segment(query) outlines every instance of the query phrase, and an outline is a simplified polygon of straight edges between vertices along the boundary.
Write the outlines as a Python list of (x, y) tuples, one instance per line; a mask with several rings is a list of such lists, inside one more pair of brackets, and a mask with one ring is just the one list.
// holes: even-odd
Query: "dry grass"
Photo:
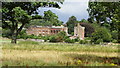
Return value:
[(63, 54), (63, 53), (55, 51), (34, 51), (20, 50), (3, 50), (3, 57), (2, 58), (3, 62), (6, 60), (18, 61), (21, 62), (20, 60), (28, 60), (36, 62), (37, 61), (41, 61), (47, 64), (51, 63), (55, 63), (62, 62), (62, 63), (67, 61), (71, 61), (71, 60), (67, 58), (62, 56)]
[(103, 56), (108, 57), (116, 57), (119, 55), (116, 53), (109, 53), (95, 52), (68, 52), (54, 51), (37, 51), (31, 50), (33, 51), (25, 50), (8, 50), (4, 49), (3, 52), (3, 58), (2, 56), (3, 65), (7, 65), (6, 64), (10, 65), (14, 65), (16, 63), (12, 64), (10, 64), (3, 61), (7, 61), (5, 60), (12, 62), (26, 63), (28, 66), (29, 64), (27, 64), (26, 62), (27, 60), (28, 62), (29, 63), (31, 61), (35, 63), (37, 65), (43, 65), (43, 62), (45, 66), (49, 65), (48, 66), (53, 64), (54, 65), (58, 65), (56, 66), (61, 65), (66, 65), (68, 61), (69, 62), (72, 63), (70, 64), (74, 63), (73, 57), (72, 59), (70, 56), (63, 56), (66, 54), (72, 54), (70, 55), (74, 54), (72, 55), (76, 54), (87, 55), (85, 54), (92, 55), (100, 56), (105, 57)]

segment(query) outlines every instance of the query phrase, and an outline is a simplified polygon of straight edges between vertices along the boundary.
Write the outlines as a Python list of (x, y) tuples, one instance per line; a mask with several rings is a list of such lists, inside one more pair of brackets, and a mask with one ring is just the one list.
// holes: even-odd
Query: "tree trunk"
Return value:
[(16, 33), (13, 33), (11, 39), (11, 43), (17, 44), (15, 43), (17, 43), (17, 37)]
[(11, 39), (11, 43), (12, 43), (16, 44), (17, 42), (17, 37), (18, 35), (21, 31), (25, 24), (23, 23), (18, 30), (17, 26), (18, 28), (18, 24), (17, 22), (14, 26), (13, 24), (14, 29), (11, 29), (12, 34)]
[(12, 39), (11, 42), (12, 43), (16, 44), (17, 39)]

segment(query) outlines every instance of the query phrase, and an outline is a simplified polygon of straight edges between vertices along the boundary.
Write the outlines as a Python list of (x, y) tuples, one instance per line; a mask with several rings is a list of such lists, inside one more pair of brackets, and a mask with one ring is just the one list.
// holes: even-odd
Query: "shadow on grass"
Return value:
[[(74, 64), (77, 65), (81, 63), (82, 67), (83, 66), (89, 65), (88, 66), (92, 64), (95, 65), (102, 66), (100, 65), (110, 66), (108, 65), (113, 66), (120, 66), (120, 57), (104, 57), (106, 56), (100, 57), (101, 56), (92, 55), (84, 54), (86, 55), (76, 54), (65, 54), (65, 56), (73, 59), (74, 60), (75, 60)], [(77, 62), (76, 63), (76, 61), (77, 61)], [(97, 63), (97, 64), (96, 65), (96, 63)]]

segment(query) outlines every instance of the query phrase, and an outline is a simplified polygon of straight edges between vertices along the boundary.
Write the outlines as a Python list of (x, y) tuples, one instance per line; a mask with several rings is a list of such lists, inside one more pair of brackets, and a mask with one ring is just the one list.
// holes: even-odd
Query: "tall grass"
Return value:
[[(5, 67), (6, 65), (13, 66), (31, 66), (92, 66), (107, 65), (105, 66), (119, 65), (119, 62), (116, 61), (120, 59), (120, 58), (117, 58), (117, 53), (119, 53), (118, 50), (118, 46), (113, 45), (109, 46), (93, 45), (86, 45), (76, 44), (60, 43), (51, 43), (43, 42), (45, 43), (40, 42), (30, 41), (19, 41), (18, 44), (4, 43), (3, 43), (2, 47), (3, 53), (2, 62)], [(106, 57), (112, 57), (114, 59), (109, 58)], [(112, 62), (106, 62), (110, 60)], [(105, 59), (107, 58), (107, 60)]]
[(76, 61), (73, 63), (78, 64), (79, 63), (86, 66), (87, 65), (88, 66), (92, 66), (90, 65), (94, 66), (103, 65), (107, 66), (111, 65), (115, 66), (113, 65), (117, 66), (115, 65), (120, 65), (119, 61), (120, 59), (120, 57), (111, 57), (101, 56), (103, 57), (94, 55), (86, 54), (82, 54), (84, 55), (78, 54), (64, 54), (64, 55), (72, 58)]
[(9, 43), (4, 43), (3, 45), (3, 49), (7, 49), (22, 50), (49, 50), (54, 51), (52, 50), (57, 51), (71, 51), (86, 52), (118, 52), (119, 50), (118, 51), (118, 46), (113, 46), (115, 45), (108, 46), (94, 45), (95, 46), (91, 45), (87, 45), (75, 44), (61, 43), (44, 43), (40, 42), (26, 41), (21, 41), (17, 44), (9, 44), (11, 43), (7, 44)]

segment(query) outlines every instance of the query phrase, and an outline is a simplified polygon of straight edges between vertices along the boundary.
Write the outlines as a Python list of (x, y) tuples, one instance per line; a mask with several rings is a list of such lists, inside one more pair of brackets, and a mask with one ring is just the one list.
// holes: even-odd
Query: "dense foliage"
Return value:
[(64, 40), (66, 41), (64, 42), (69, 43), (75, 43), (75, 40), (73, 39), (68, 38)]
[(97, 43), (101, 41), (102, 42), (110, 42), (112, 39), (112, 37), (108, 30), (105, 28), (101, 28), (103, 27), (96, 29), (96, 30), (92, 35), (92, 42)]
[(44, 14), (44, 18), (46, 25), (44, 26), (59, 26), (63, 23), (62, 22), (58, 20), (58, 16), (54, 13), (52, 11), (48, 10), (49, 11), (45, 11)]
[[(120, 11), (119, 13), (120, 9), (119, 6), (120, 8), (120, 2), (89, 2), (89, 6), (88, 11), (90, 18), (88, 20), (89, 22), (94, 23), (95, 22), (101, 26), (103, 26), (110, 30), (111, 32), (115, 31), (119, 33), (116, 34), (119, 34), (120, 28)], [(115, 40), (119, 40), (117, 41), (120, 42), (120, 36), (117, 37), (119, 38)]]
[(76, 25), (77, 21), (76, 17), (75, 16), (71, 16), (67, 22), (66, 24), (67, 24), (68, 29), (68, 33), (74, 35), (74, 26)]
[(94, 31), (95, 30), (93, 26), (89, 23), (80, 23), (81, 26), (85, 27), (85, 37), (90, 37), (91, 35)]
[(67, 37), (66, 36), (66, 32), (62, 31), (57, 34), (52, 36), (50, 36), (49, 41), (52, 42), (63, 42)]
[[(59, 8), (61, 7), (57, 4), (59, 3), (53, 2), (2, 2), (2, 23), (3, 21), (2, 28), (5, 29), (10, 29), (11, 33), (12, 33), (10, 37), (11, 37), (12, 41), (10, 42), (15, 43), (16, 43), (16, 40), (18, 35), (21, 31), (24, 26), (28, 23), (29, 23), (32, 18), (31, 15), (35, 15), (38, 14), (36, 10), (40, 7), (46, 7), (44, 6), (53, 7)], [(18, 24), (21, 24), (19, 27)], [(38, 16), (37, 18), (39, 18)]]
[(50, 10), (46, 11), (44, 11), (44, 16), (37, 15), (33, 16), (34, 19), (30, 21), (31, 22), (24, 26), (27, 28), (33, 25), (42, 26), (59, 26), (63, 24), (63, 22), (59, 20), (58, 21), (58, 16)]

